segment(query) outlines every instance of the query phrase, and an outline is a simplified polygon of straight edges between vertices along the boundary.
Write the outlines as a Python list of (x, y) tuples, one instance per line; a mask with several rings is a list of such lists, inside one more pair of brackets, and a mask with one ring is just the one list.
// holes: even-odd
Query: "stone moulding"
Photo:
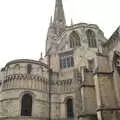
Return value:
[(14, 60), (7, 63), (5, 67), (5, 68), (10, 65), (12, 64), (21, 63), (28, 63), (41, 65), (47, 68), (49, 68), (48, 65), (47, 65), (44, 63), (40, 61), (31, 60), (27, 59), (17, 59), (19, 60)]
[(8, 80), (15, 80), (15, 79), (19, 80), (17, 79), (22, 80), (22, 79), (25, 80), (30, 80), (28, 79), (36, 80), (34, 79), (38, 80), (42, 80), (45, 81), (46, 80), (47, 82), (46, 78), (45, 78), (41, 76), (34, 75), (22, 74), (14, 74), (6, 76), (5, 80), (4, 81), (4, 82)]
[(5, 119), (9, 120), (13, 119), (11, 120), (19, 120), (17, 119), (22, 120), (49, 120), (49, 118), (38, 117), (28, 116), (19, 116), (11, 117), (13, 116), (9, 117), (2, 117), (4, 116), (0, 117), (0, 120), (7, 120)]
[(83, 117), (96, 117), (98, 115), (96, 114), (88, 114), (82, 113), (84, 114), (80, 114), (78, 117), (78, 118)]
[(118, 107), (103, 107), (96, 109), (97, 112), (102, 111), (113, 111), (116, 110), (114, 111), (119, 110), (120, 112), (120, 106)]
[(113, 75), (113, 73), (114, 71), (110, 72), (96, 72), (92, 74), (94, 75), (98, 75), (96, 74), (101, 75), (103, 75), (101, 74), (106, 75)]

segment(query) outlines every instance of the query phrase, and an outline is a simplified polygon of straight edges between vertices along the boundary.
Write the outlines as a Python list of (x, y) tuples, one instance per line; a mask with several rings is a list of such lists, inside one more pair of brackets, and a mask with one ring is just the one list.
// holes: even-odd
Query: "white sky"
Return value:
[[(55, 0), (0, 0), (0, 67), (4, 67), (5, 64), (10, 61), (16, 59), (26, 58), (30, 59), (34, 59), (38, 60), (40, 56), (40, 51), (44, 52), (45, 50), (45, 43), (47, 31), (49, 23), (50, 17), (54, 12)], [(74, 23), (84, 22), (88, 23), (97, 24), (104, 32), (106, 37), (109, 38), (111, 35), (116, 29), (120, 24), (120, 18), (119, 14), (120, 8), (120, 1), (118, 0), (63, 0), (67, 24), (68, 25), (70, 24), (71, 18), (73, 19)]]

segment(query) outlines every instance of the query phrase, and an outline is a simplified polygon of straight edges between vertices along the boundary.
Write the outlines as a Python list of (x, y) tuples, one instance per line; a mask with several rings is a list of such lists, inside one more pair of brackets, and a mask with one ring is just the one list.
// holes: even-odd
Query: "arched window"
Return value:
[(75, 31), (73, 31), (70, 35), (70, 39), (69, 37), (70, 41), (70, 48), (76, 47), (77, 46), (81, 46), (80, 38), (77, 32)]
[(30, 74), (32, 70), (32, 66), (33, 65), (29, 64), (27, 66), (27, 73)]
[(96, 41), (96, 36), (94, 32), (92, 30), (88, 29), (86, 32), (87, 37), (88, 41), (89, 47), (94, 48), (98, 47), (97, 46)]
[(69, 119), (74, 118), (73, 107), (73, 103), (72, 99), (67, 99), (66, 108), (67, 106), (67, 118)]
[(26, 94), (22, 97), (21, 110), (21, 116), (31, 116), (32, 114), (32, 96), (28, 94)]

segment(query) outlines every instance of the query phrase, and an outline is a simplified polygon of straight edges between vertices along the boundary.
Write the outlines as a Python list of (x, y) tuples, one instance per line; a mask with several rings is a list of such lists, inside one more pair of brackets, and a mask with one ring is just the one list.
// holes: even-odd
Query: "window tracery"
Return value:
[(88, 29), (86, 32), (87, 37), (88, 41), (88, 43), (89, 47), (94, 48), (98, 47), (97, 46), (96, 40), (96, 36), (94, 32), (92, 30)]
[(73, 55), (68, 55), (70, 54), (66, 55), (61, 55), (60, 58), (60, 68), (66, 68), (73, 67), (74, 66), (74, 62)]
[(77, 47), (77, 46), (81, 46), (81, 43), (80, 38), (77, 32), (75, 31), (73, 31), (70, 35), (69, 40), (70, 38), (70, 48)]

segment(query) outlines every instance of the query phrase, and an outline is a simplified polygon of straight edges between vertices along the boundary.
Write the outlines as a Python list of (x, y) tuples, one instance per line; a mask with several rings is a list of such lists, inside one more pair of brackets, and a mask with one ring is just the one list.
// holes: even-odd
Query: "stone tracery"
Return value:
[(81, 41), (79, 40), (81, 40), (78, 33), (75, 31), (73, 31), (70, 35), (69, 37), (70, 41), (70, 48), (75, 48), (73, 47), (81, 46)]

